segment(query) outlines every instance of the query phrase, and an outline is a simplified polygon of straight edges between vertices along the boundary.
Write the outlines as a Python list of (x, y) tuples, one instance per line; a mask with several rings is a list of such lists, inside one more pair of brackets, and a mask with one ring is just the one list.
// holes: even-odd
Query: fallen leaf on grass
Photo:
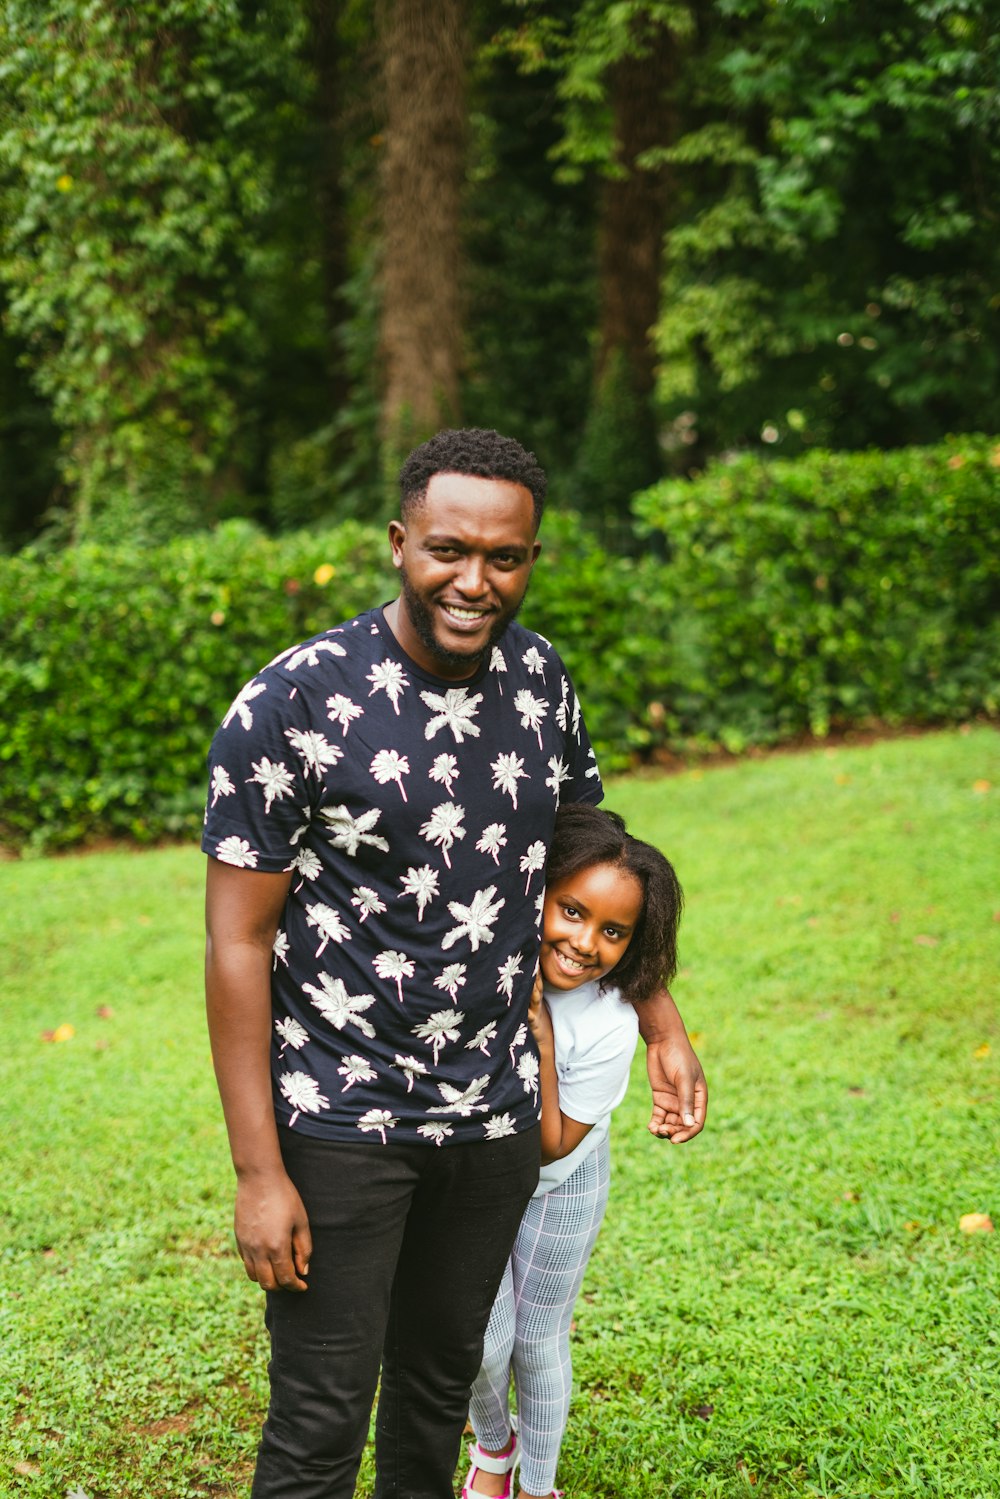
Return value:
[(919, 1231), (922, 1225), (919, 1220), (906, 1222), (903, 1226), (905, 1231), (913, 1233)]
[(113, 1018), (115, 1013), (112, 1007), (106, 1004), (102, 1004), (95, 1009), (96, 1018), (107, 1019)]
[(961, 1232), (968, 1234), (993, 1232), (994, 1228), (993, 1222), (988, 1214), (974, 1212), (965, 1214), (960, 1217), (958, 1225)]
[(934, 947), (938, 945), (940, 939), (932, 935), (926, 934), (919, 934), (913, 938), (915, 944), (928, 947)]
[(974, 1058), (981, 1060), (990, 1056), (991, 1052), (991, 1047), (988, 1042), (982, 1044), (973, 1051)]
[(851, 780), (851, 775), (844, 773), (839, 773), (834, 776), (835, 784), (842, 786), (849, 784)]
[(860, 1194), (853, 1190), (847, 1190), (842, 1193), (842, 1199), (846, 1202), (855, 1203), (860, 1202)]
[(13, 1470), (20, 1475), (32, 1477), (41, 1475), (41, 1468), (33, 1463), (25, 1461), (13, 1464)]
[(991, 789), (991, 782), (986, 779), (977, 779), (973, 784), (973, 792), (980, 795), (985, 794)]
[(890, 913), (890, 918), (889, 918), (892, 923), (897, 924), (900, 920), (900, 914), (897, 910)]
[(41, 1033), (41, 1041), (51, 1043), (59, 1043), (71, 1039), (75, 1034), (75, 1029), (71, 1024), (62, 1023), (53, 1030), (46, 1030)]

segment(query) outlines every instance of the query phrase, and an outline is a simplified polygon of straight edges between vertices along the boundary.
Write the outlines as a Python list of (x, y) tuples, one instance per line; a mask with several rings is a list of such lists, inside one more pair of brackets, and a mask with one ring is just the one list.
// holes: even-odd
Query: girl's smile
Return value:
[(590, 866), (547, 887), (543, 910), (543, 932), (540, 956), (541, 975), (550, 988), (568, 990), (608, 974), (624, 956), (643, 907), (643, 891), (639, 880), (627, 869), (604, 863)]

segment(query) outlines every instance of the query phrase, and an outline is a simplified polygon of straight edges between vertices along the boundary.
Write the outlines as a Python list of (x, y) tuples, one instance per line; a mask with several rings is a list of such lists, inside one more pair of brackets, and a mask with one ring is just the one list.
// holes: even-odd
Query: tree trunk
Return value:
[(460, 296), (460, 208), (464, 173), (466, 26), (465, 0), (385, 0), (380, 13), (380, 38), (387, 105), (383, 195), (382, 354), (384, 362), (383, 441), (387, 464), (445, 423), (458, 421), (462, 323)]
[(338, 333), (347, 315), (342, 289), (348, 274), (347, 245), (343, 183), (341, 45), (337, 24), (341, 7), (326, 0), (308, 0), (309, 34), (316, 75), (316, 89), (313, 101), (313, 119), (321, 152), (316, 180), (316, 201), (319, 224), (325, 330), (327, 387), (331, 414), (345, 403), (348, 391)]
[(643, 169), (635, 161), (647, 149), (669, 145), (676, 138), (677, 120), (668, 94), (676, 76), (677, 40), (664, 26), (654, 26), (637, 42), (643, 54), (622, 58), (614, 67), (609, 90), (615, 130), (617, 178), (607, 180), (602, 189), (598, 243), (600, 307), (592, 402), (582, 442), (578, 481), (582, 504), (609, 513), (621, 508), (632, 493), (657, 479), (661, 467), (652, 399), (655, 386), (655, 351), (651, 334), (659, 314), (662, 247), (671, 190), (667, 168)]

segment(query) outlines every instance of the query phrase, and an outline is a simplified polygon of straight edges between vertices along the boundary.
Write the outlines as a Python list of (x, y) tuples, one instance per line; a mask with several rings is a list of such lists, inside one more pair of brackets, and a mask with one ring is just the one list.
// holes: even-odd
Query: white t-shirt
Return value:
[(567, 1155), (541, 1168), (539, 1184), (533, 1196), (540, 1196), (562, 1184), (609, 1133), (610, 1115), (625, 1095), (638, 1038), (638, 1021), (634, 1007), (622, 1001), (618, 990), (611, 985), (602, 992), (596, 980), (567, 991), (544, 988), (544, 995), (552, 1018), (555, 1060), (561, 1111), (574, 1120), (593, 1126), (576, 1148)]

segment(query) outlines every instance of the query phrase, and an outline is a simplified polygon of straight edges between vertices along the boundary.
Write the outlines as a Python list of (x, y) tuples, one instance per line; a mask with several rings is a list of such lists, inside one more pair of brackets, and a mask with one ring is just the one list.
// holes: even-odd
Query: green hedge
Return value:
[[(229, 522), (214, 533), (188, 537), (154, 549), (90, 547), (0, 559), (0, 835), (7, 845), (32, 849), (70, 846), (106, 834), (146, 840), (197, 829), (203, 808), (205, 755), (211, 735), (238, 687), (278, 651), (397, 592), (384, 530), (350, 522), (328, 531), (269, 539), (245, 522)], [(623, 767), (650, 736), (634, 718), (643, 659), (658, 656), (656, 629), (646, 638), (631, 628), (639, 567), (625, 558), (610, 558), (573, 520), (553, 515), (545, 524), (547, 560), (537, 571), (524, 613), (525, 621), (557, 641), (575, 675), (586, 677), (588, 720), (605, 765)]]
[[(661, 484), (635, 501), (639, 524), (658, 541), (639, 558), (612, 555), (572, 516), (551, 514), (522, 618), (556, 644), (579, 686), (592, 736), (605, 769), (623, 769), (652, 750), (719, 745), (734, 749), (867, 720), (952, 721), (1000, 708), (1000, 466), (996, 441), (975, 436), (936, 449), (850, 455), (813, 454), (791, 463), (740, 459), (694, 481)], [(215, 531), (153, 549), (88, 547), (0, 559), (0, 840), (17, 848), (67, 847), (105, 834), (145, 840), (198, 830), (208, 740), (237, 688), (279, 650), (396, 593), (384, 531), (351, 521), (329, 531), (269, 539), (245, 522), (230, 522)]]
[(670, 559), (663, 573), (664, 596), (672, 614), (669, 734), (740, 748), (876, 719), (889, 722), (946, 722), (1000, 710), (1000, 445), (995, 437), (965, 436), (931, 448), (832, 454), (819, 451), (789, 462), (746, 457), (712, 467), (696, 482), (662, 482), (633, 502), (641, 533), (661, 537)]

